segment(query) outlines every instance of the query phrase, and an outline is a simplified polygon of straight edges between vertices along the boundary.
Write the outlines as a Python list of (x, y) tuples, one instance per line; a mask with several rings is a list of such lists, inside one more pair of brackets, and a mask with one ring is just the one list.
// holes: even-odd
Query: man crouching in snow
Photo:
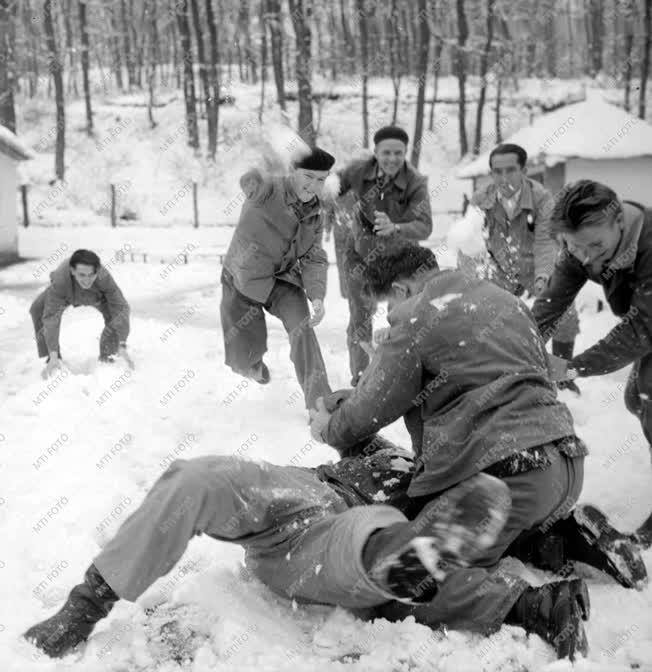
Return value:
[[(330, 154), (319, 148), (314, 148), (295, 163), (289, 176), (265, 177), (255, 169), (242, 176), (241, 186), (247, 197), (242, 209), (240, 219), (225, 257), (222, 278), (221, 322), (223, 327), (226, 364), (239, 374), (263, 384), (269, 383), (270, 373), (262, 358), (267, 349), (267, 336), (264, 309), (281, 320), (289, 336), (291, 349), (290, 353), (298, 381), (303, 390), (307, 408), (314, 407), (316, 398), (330, 392), (324, 361), (313, 328), (323, 320), (328, 264), (327, 256), (321, 245), (323, 222), (320, 199), (325, 180), (335, 160)], [(311, 301), (314, 313), (311, 318), (307, 298)]]
[[(468, 277), (459, 271), (438, 271), (432, 251), (415, 245), (395, 256), (376, 259), (368, 274), (375, 295), (388, 297), (390, 330), (352, 394), (331, 414), (319, 400), (311, 425), (312, 436), (336, 448), (341, 454), (354, 456), (361, 441), (403, 416), (412, 441), (417, 466), (406, 493), (414, 503), (440, 501), (462, 483), (484, 473), (499, 478), (509, 491), (511, 504), (508, 520), (496, 540), (466, 569), (460, 569), (433, 583), (425, 593), (429, 604), (411, 608), (395, 604), (375, 612), (390, 617), (413, 615), (421, 622), (486, 633), (504, 623), (519, 625), (551, 642), (560, 657), (588, 650), (581, 621), (588, 617), (588, 592), (583, 580), (574, 579), (532, 588), (518, 576), (496, 570), (497, 563), (508, 551), (547, 569), (560, 570), (568, 561), (581, 560), (608, 572), (629, 588), (646, 577), (645, 567), (634, 544), (611, 528), (602, 514), (588, 506), (570, 515), (582, 488), (586, 446), (575, 435), (570, 411), (556, 397), (543, 344), (531, 314), (520, 300), (489, 282)], [(369, 545), (384, 544), (382, 531), (372, 536)]]
[(116, 354), (124, 358), (131, 367), (132, 363), (126, 352), (126, 343), (130, 327), (129, 318), (130, 308), (120, 289), (107, 269), (102, 266), (98, 255), (89, 250), (78, 249), (50, 275), (51, 285), (37, 297), (30, 307), (30, 313), (33, 321), (39, 357), (47, 357), (44, 377), (49, 376), (53, 371), (61, 366), (61, 357), (59, 341), (61, 318), (64, 310), (69, 306), (93, 306), (101, 312), (104, 319), (105, 325), (100, 337), (99, 361), (110, 362)]

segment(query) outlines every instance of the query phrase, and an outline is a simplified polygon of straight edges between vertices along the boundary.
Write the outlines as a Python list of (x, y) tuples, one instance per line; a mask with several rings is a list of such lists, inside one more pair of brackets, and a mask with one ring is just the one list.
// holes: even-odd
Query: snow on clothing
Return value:
[(303, 389), (307, 407), (313, 406), (316, 398), (329, 392), (326, 370), (314, 330), (308, 324), (310, 314), (306, 297), (323, 300), (326, 292), (327, 256), (321, 245), (322, 225), (322, 211), (318, 200), (305, 204), (299, 201), (287, 178), (263, 179), (259, 172), (251, 171), (242, 177), (241, 185), (248, 197), (243, 206), (238, 224), (225, 257), (222, 284), (221, 318), (225, 345), (225, 363), (237, 372), (242, 374), (259, 363), (267, 349), (267, 334), (263, 308), (282, 320), (290, 339), (291, 354), (298, 380)]
[(59, 342), (61, 318), (64, 310), (69, 306), (92, 306), (98, 309), (103, 315), (105, 326), (100, 339), (100, 355), (108, 355), (116, 353), (119, 343), (127, 340), (130, 328), (130, 308), (120, 289), (108, 270), (100, 265), (95, 281), (89, 289), (82, 288), (72, 275), (68, 257), (50, 275), (51, 285), (41, 293), (31, 305), (30, 310), (34, 326), (39, 357), (45, 357), (51, 352), (59, 352), (60, 348)]
[[(555, 202), (551, 193), (535, 180), (524, 177), (519, 198), (511, 218), (507, 213), (496, 186), (492, 182), (472, 196), (471, 204), (478, 207), (484, 212), (485, 218), (483, 229), (488, 257), (486, 272), (487, 278), (519, 297), (527, 290), (532, 295), (537, 278), (549, 278), (552, 273), (559, 248), (550, 231), (550, 216)], [(575, 307), (570, 307), (555, 337), (559, 342), (566, 343), (574, 341), (579, 331), (579, 320)]]
[[(360, 374), (369, 364), (369, 356), (359, 343), (371, 341), (372, 331), (372, 317), (378, 306), (369, 291), (365, 277), (366, 265), (379, 256), (394, 252), (404, 244), (406, 239), (421, 240), (428, 238), (432, 231), (432, 219), (427, 179), (406, 162), (394, 178), (387, 180), (379, 174), (377, 159), (373, 158), (367, 160), (355, 162), (340, 172), (340, 195), (353, 195), (351, 233), (347, 240), (344, 256), (344, 264), (347, 281), (350, 318), (347, 330), (347, 341), (353, 385), (357, 382)], [(376, 210), (386, 213), (392, 222), (400, 225), (400, 232), (385, 236), (378, 236), (373, 232), (374, 214)]]
[(639, 417), (647, 440), (652, 446), (652, 210), (626, 200), (623, 204), (624, 218), (622, 237), (614, 255), (599, 271), (583, 264), (565, 249), (560, 256), (545, 292), (534, 304), (533, 311), (538, 327), (546, 340), (554, 333), (557, 322), (588, 280), (601, 284), (608, 302), (614, 314), (623, 319), (607, 335), (585, 351), (575, 356), (569, 365), (584, 377), (611, 373), (633, 363), (625, 394), (626, 407)]

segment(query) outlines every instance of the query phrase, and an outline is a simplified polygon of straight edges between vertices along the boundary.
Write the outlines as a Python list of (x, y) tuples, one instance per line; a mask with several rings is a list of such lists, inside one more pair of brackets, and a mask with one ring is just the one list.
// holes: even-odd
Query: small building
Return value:
[(0, 125), (0, 264), (14, 261), (18, 256), (18, 224), (17, 201), (18, 179), (18, 162), (32, 158), (30, 151), (23, 145), (15, 134), (4, 126)]
[[(528, 153), (528, 175), (540, 181), (555, 194), (565, 185), (580, 179), (592, 179), (610, 186), (621, 198), (636, 201), (652, 207), (652, 125), (607, 102), (598, 93), (593, 93), (586, 100), (563, 107), (535, 119), (530, 126), (521, 129), (503, 142), (521, 145)], [(484, 186), (491, 179), (488, 161), (490, 150), (458, 169), (456, 177), (473, 180), (473, 191)]]

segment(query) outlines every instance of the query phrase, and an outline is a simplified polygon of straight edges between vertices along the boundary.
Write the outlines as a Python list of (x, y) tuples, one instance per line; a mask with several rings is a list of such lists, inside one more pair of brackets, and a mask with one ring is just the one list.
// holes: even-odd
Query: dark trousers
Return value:
[(347, 277), (346, 272), (345, 261), (347, 242), (351, 233), (347, 225), (335, 223), (333, 227), (333, 233), (336, 262), (338, 273), (340, 292), (342, 298), (347, 299), (348, 295)]
[[(30, 312), (32, 319), (34, 328), (38, 354), (39, 357), (48, 357), (49, 351), (45, 339), (44, 329), (42, 320), (45, 304), (47, 288), (35, 299), (30, 308)], [(102, 304), (96, 308), (101, 312), (104, 319), (105, 325), (100, 337), (99, 350), (102, 357), (109, 356), (117, 353), (119, 345), (119, 337), (114, 328), (110, 326), (111, 318), (106, 304)]]
[(314, 330), (308, 324), (310, 317), (307, 299), (303, 289), (287, 282), (277, 280), (267, 302), (262, 304), (242, 295), (234, 286), (232, 277), (227, 273), (222, 273), (222, 299), (220, 309), (225, 349), (225, 363), (237, 373), (244, 374), (261, 361), (267, 349), (267, 330), (263, 309), (281, 320), (289, 336), (290, 344), (290, 356), (295, 368), (297, 379), (303, 391), (307, 408), (315, 407), (317, 398), (331, 392), (323, 359)]
[(652, 354), (648, 354), (633, 364), (624, 393), (624, 398), (627, 409), (639, 418), (646, 439), (652, 450)]

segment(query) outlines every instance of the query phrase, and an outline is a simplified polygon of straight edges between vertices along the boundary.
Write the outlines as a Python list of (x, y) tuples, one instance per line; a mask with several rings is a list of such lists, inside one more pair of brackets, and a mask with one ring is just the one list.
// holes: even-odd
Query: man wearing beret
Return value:
[(353, 191), (356, 201), (353, 211), (352, 231), (347, 242), (346, 257), (346, 270), (350, 319), (347, 331), (347, 340), (352, 378), (351, 384), (355, 385), (369, 362), (369, 356), (362, 344), (372, 341), (372, 319), (377, 307), (377, 302), (370, 291), (366, 277), (366, 267), (377, 257), (389, 254), (404, 245), (407, 239), (414, 241), (427, 239), (433, 229), (427, 179), (406, 161), (408, 135), (402, 128), (394, 126), (380, 128), (374, 135), (374, 155), (369, 159), (354, 162), (339, 173), (340, 183), (340, 196)]
[[(321, 245), (323, 221), (320, 199), (325, 180), (335, 160), (332, 155), (320, 148), (313, 148), (308, 154), (294, 163), (288, 176), (276, 177), (263, 176), (259, 170), (248, 171), (241, 179), (240, 184), (247, 197), (241, 212), (240, 219), (225, 258), (222, 279), (221, 319), (224, 336), (226, 364), (239, 374), (263, 384), (270, 382), (270, 372), (262, 359), (267, 349), (267, 332), (263, 309), (280, 319), (289, 335), (291, 351), (290, 356), (303, 391), (307, 408), (313, 406), (316, 398), (330, 392), (324, 361), (313, 328), (323, 320), (328, 266), (327, 256)], [(308, 300), (312, 303), (313, 315), (309, 311)]]

